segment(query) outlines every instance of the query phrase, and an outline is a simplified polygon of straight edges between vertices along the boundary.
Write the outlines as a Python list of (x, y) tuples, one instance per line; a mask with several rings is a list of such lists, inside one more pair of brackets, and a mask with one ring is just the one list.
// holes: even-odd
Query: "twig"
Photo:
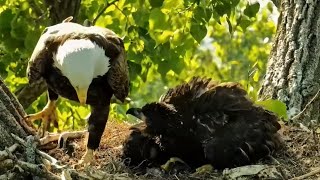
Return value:
[(16, 173), (10, 172), (5, 174), (0, 175), (0, 179), (16, 179), (15, 176), (16, 178)]
[(130, 22), (128, 21), (128, 17), (124, 12), (124, 11), (115, 4), (114, 7), (115, 5), (116, 9), (118, 9), (126, 18), (126, 22)]
[(16, 142), (15, 144), (14, 144), (11, 146), (6, 150), (0, 151), (0, 161), (1, 161), (7, 158), (8, 156), (7, 150), (11, 152), (11, 153), (15, 151), (19, 146)]
[(317, 167), (316, 169), (306, 174), (296, 177), (295, 177), (289, 180), (299, 180), (306, 179), (306, 178), (317, 174), (320, 173), (320, 167)]
[[(44, 158), (51, 162), (54, 165), (56, 165), (58, 161), (54, 158), (47, 154), (37, 149), (36, 148), (36, 153), (37, 153), (43, 157)], [(27, 143), (24, 140), (12, 133), (11, 132), (12, 137), (18, 141), (19, 143), (25, 147), (27, 147)]]
[(113, 5), (117, 2), (119, 1), (117, 0), (115, 0), (111, 2), (107, 2), (105, 6), (103, 8), (98, 14), (92, 22), (92, 25), (96, 25), (95, 24), (98, 19), (105, 11), (109, 6)]
[(63, 141), (63, 145), (64, 145), (68, 138), (73, 139), (80, 138), (86, 134), (87, 130), (84, 131), (82, 131), (66, 132), (60, 133), (50, 134), (40, 139), (40, 145), (42, 146), (47, 144), (51, 142), (58, 141), (58, 147), (60, 147), (61, 140)]
[(27, 146), (27, 144), (23, 139), (12, 133), (11, 132), (11, 136), (16, 140), (22, 145), (25, 147)]
[(14, 167), (14, 163), (12, 159), (6, 159), (2, 161), (0, 161), (0, 168), (3, 173), (5, 171), (3, 170), (8, 170), (13, 168)]
[(306, 109), (310, 108), (309, 107), (316, 99), (320, 94), (320, 88), (318, 91), (314, 96), (307, 104), (301, 112), (296, 115), (292, 118), (290, 118), (294, 121), (300, 118), (300, 117), (306, 110)]
[(20, 160), (10, 152), (8, 148), (5, 149), (10, 159), (11, 158), (13, 160), (12, 163), (17, 166), (21, 168), (25, 171), (27, 172), (31, 172), (34, 175), (42, 177), (46, 177), (48, 179), (54, 179), (52, 180), (60, 179), (59, 177), (53, 174), (47, 170), (44, 166), (45, 165), (39, 165), (22, 161)]

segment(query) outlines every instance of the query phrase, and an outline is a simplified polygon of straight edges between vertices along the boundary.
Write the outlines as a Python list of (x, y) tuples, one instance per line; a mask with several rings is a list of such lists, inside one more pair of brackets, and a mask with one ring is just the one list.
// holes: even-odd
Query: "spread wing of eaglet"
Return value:
[(26, 116), (25, 119), (31, 121), (38, 119), (43, 119), (43, 128), (41, 137), (47, 129), (50, 122), (57, 124), (57, 119), (55, 110), (56, 106), (56, 102), (59, 96), (91, 106), (91, 114), (88, 121), (88, 125), (89, 137), (87, 147), (87, 151), (80, 162), (90, 162), (93, 157), (93, 151), (98, 148), (108, 117), (109, 111), (110, 100), (113, 95), (118, 99), (123, 102), (128, 95), (129, 87), (129, 81), (128, 66), (125, 57), (125, 53), (123, 41), (112, 31), (108, 29), (94, 26), (86, 27), (75, 23), (69, 22), (71, 20), (67, 18), (64, 22), (46, 28), (40, 38), (28, 63), (27, 74), (30, 83), (34, 82), (42, 78), (46, 81), (48, 88), (48, 102), (45, 108), (39, 113)]
[(217, 169), (229, 168), (249, 164), (254, 162), (272, 153), (276, 150), (281, 147), (281, 138), (277, 132), (280, 128), (277, 117), (272, 113), (256, 105), (246, 97), (246, 92), (236, 83), (217, 83), (205, 78), (194, 77), (190, 82), (183, 84), (171, 89), (164, 95), (160, 98), (159, 102), (154, 102), (147, 104), (141, 108), (131, 108), (126, 112), (143, 120), (143, 123), (132, 128), (132, 132), (124, 143), (123, 158), (129, 159), (129, 164), (134, 166), (146, 160), (153, 165), (160, 165), (166, 162), (170, 157), (178, 157), (188, 164), (192, 169), (208, 163), (212, 164)]

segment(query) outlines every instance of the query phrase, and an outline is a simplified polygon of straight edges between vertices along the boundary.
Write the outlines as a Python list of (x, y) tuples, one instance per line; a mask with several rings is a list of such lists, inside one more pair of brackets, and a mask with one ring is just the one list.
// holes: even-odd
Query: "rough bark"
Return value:
[[(51, 24), (53, 25), (61, 22), (66, 18), (70, 16), (74, 17), (73, 21), (75, 21), (76, 23), (77, 16), (79, 12), (81, 3), (81, 0), (64, 0), (60, 1), (52, 0), (46, 0), (44, 1), (49, 11), (49, 16), (51, 20)], [(44, 79), (39, 81), (32, 84), (29, 84), (22, 88), (20, 91), (16, 93), (16, 95), (19, 101), (24, 108), (26, 108), (34, 102), (42, 93), (46, 91), (47, 87), (45, 81), (44, 83)]]
[(0, 149), (4, 149), (4, 148), (12, 145), (16, 142), (15, 139), (9, 134), (13, 133), (20, 137), (25, 137), (28, 135), (25, 131), (19, 124), (20, 121), (24, 115), (24, 113), (23, 109), (16, 99), (10, 92), (8, 88), (6, 87), (1, 78), (0, 79)]
[(79, 12), (80, 8), (81, 0), (65, 0), (59, 1), (45, 0), (45, 2), (47, 6), (49, 9), (50, 15), (49, 15), (52, 24), (56, 24), (62, 22), (62, 20), (63, 20), (70, 16), (74, 16), (73, 21), (75, 21), (77, 20), (77, 16)]
[(283, 102), (287, 105), (289, 117), (293, 117), (298, 114), (303, 110), (303, 116), (298, 117), (307, 120), (319, 119), (320, 113), (319, 104), (320, 106), (320, 98), (313, 96), (318, 96), (318, 91), (320, 87), (320, 15), (320, 0), (282, 0), (278, 27), (273, 46), (269, 58), (267, 71), (265, 79), (259, 94), (262, 99), (272, 98), (281, 100)]
[[(86, 175), (84, 174), (80, 174), (68, 167), (64, 167), (60, 166), (58, 161), (52, 157), (38, 149), (44, 144), (59, 140), (63, 137), (63, 141), (66, 141), (66, 135), (70, 135), (70, 138), (78, 138), (86, 132), (67, 132), (62, 134), (58, 134), (54, 136), (49, 136), (49, 138), (39, 139), (35, 136), (33, 136), (34, 132), (30, 132), (30, 130), (20, 123), (25, 122), (21, 119), (25, 114), (23, 108), (13, 94), (9, 90), (4, 83), (0, 76), (0, 179), (50, 179), (57, 180), (62, 178), (56, 174), (61, 174), (63, 170), (69, 172), (70, 179), (75, 179), (75, 177), (81, 177)], [(63, 176), (61, 177), (65, 179), (67, 177)], [(93, 179), (89, 177), (87, 179)]]

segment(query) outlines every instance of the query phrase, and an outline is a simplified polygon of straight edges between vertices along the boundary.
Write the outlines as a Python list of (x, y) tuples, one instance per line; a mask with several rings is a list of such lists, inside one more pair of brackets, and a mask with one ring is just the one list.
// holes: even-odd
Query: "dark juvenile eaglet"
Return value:
[(188, 82), (171, 89), (160, 98), (159, 102), (148, 103), (141, 108), (131, 108), (126, 112), (139, 118), (144, 121), (143, 122), (131, 128), (131, 133), (124, 143), (123, 158), (125, 158), (128, 165), (135, 166), (144, 161), (146, 166), (158, 166), (164, 163), (172, 157), (177, 157), (181, 159), (193, 168), (210, 163), (217, 169), (230, 168), (250, 164), (266, 156), (271, 154), (281, 146), (281, 140), (277, 132), (280, 128), (277, 117), (272, 113), (256, 105), (246, 97), (246, 92), (236, 83), (223, 83), (219, 84), (206, 78), (195, 77)]

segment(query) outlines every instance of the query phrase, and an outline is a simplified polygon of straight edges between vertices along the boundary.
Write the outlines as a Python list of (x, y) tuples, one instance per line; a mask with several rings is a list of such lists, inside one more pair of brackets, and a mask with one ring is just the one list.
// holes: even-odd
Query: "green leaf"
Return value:
[(132, 80), (136, 79), (137, 76), (141, 74), (142, 69), (141, 65), (132, 61), (127, 61), (128, 63), (129, 69), (130, 79)]
[(156, 8), (152, 10), (149, 17), (149, 29), (152, 30), (160, 29), (161, 30), (166, 30), (169, 25), (168, 22), (169, 17), (160, 10), (159, 8)]
[(149, 0), (149, 2), (152, 7), (152, 8), (156, 8), (161, 7), (164, 1), (165, 0)]
[(192, 23), (190, 31), (190, 33), (195, 40), (199, 43), (201, 42), (204, 37), (205, 37), (207, 33), (207, 29), (205, 25), (203, 23), (203, 25), (196, 23)]
[(29, 26), (28, 22), (24, 19), (20, 13), (18, 14), (17, 14), (15, 18), (11, 21), (11, 31), (10, 33), (13, 38), (20, 40), (24, 40), (28, 32), (28, 28)]
[(124, 5), (131, 4), (135, 3), (136, 2), (138, 1), (136, 0), (125, 0)]
[(226, 18), (228, 25), (229, 33), (232, 34), (233, 32), (233, 27), (231, 23), (229, 18), (228, 17)]
[(260, 4), (259, 3), (256, 3), (252, 4), (248, 4), (245, 10), (244, 9), (244, 14), (249, 17), (255, 17), (260, 8)]
[(239, 23), (239, 25), (243, 31), (246, 31), (247, 27), (251, 25), (251, 21), (247, 19), (243, 18), (242, 18)]
[(31, 50), (32, 52), (41, 34), (41, 32), (38, 28), (37, 30), (33, 30), (28, 32), (24, 41), (24, 45), (27, 50), (31, 52)]
[(203, 22), (203, 23), (208, 22), (211, 17), (211, 13), (210, 13), (203, 8), (199, 6), (197, 6), (194, 10), (194, 18), (196, 21)]
[(239, 4), (240, 0), (231, 0), (230, 2), (234, 8), (236, 6)]
[(17, 48), (20, 49), (18, 48), (23, 48), (24, 46), (24, 41), (18, 40), (14, 38), (7, 38), (7, 39), (3, 41), (4, 47), (4, 49), (8, 52), (14, 52)]
[(225, 2), (221, 4), (221, 3), (216, 5), (214, 8), (215, 10), (221, 17), (226, 14), (227, 15), (229, 16), (231, 13), (232, 8), (231, 4), (230, 4), (227, 2), (229, 1)]
[(14, 17), (14, 14), (13, 14), (11, 9), (7, 9), (3, 11), (2, 11), (0, 15), (0, 31), (3, 31), (5, 29), (11, 29), (11, 22)]
[(5, 63), (0, 61), (0, 75), (2, 78), (6, 78), (8, 74), (6, 70), (7, 66), (6, 64), (5, 66)]
[(256, 82), (260, 81), (259, 80), (260, 75), (259, 71), (255, 71), (255, 72), (253, 76), (253, 80)]
[(219, 24), (221, 25), (220, 17), (222, 17), (216, 12), (218, 11), (214, 10), (212, 12), (212, 16), (215, 21)]
[(165, 0), (162, 7), (166, 9), (180, 8), (183, 7), (184, 1), (185, 0)]
[(280, 117), (285, 119), (286, 120), (288, 119), (286, 107), (286, 104), (278, 100), (269, 99), (267, 100), (261, 101), (257, 101), (256, 104), (257, 104), (272, 112), (273, 112), (279, 116)]
[(150, 12), (143, 9), (142, 10), (134, 12), (133, 14), (132, 12), (132, 16), (135, 21), (136, 24), (141, 27), (145, 27), (149, 25), (148, 24), (149, 16)]

